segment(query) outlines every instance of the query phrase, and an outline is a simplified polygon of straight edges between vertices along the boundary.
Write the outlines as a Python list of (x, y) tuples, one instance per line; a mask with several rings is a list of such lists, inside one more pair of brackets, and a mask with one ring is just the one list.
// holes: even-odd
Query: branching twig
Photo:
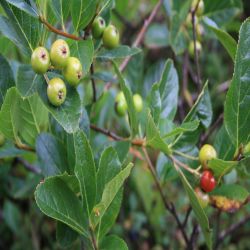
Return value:
[(197, 237), (199, 233), (199, 227), (197, 223), (196, 223), (193, 228), (193, 230), (190, 237), (189, 243), (187, 248), (188, 250), (192, 250), (195, 249), (195, 244)]
[(200, 92), (202, 88), (202, 86), (201, 77), (199, 61), (198, 54), (198, 52), (196, 44), (196, 34), (195, 23), (196, 19), (195, 15), (199, 5), (200, 1), (201, 0), (198, 0), (198, 1), (194, 9), (191, 9), (192, 23), (193, 36), (194, 48), (195, 57), (195, 61), (197, 72), (197, 78), (198, 88)]
[(175, 209), (175, 207), (173, 203), (168, 203), (165, 196), (160, 183), (157, 177), (157, 175), (154, 168), (149, 156), (145, 147), (143, 147), (143, 151), (150, 171), (153, 177), (157, 188), (159, 192), (165, 207), (173, 216), (175, 219), (179, 229), (181, 232), (186, 244), (188, 244), (188, 239), (187, 235), (179, 218)]
[[(142, 41), (144, 37), (145, 33), (147, 30), (151, 22), (152, 22), (160, 8), (163, 2), (163, 0), (159, 0), (158, 2), (152, 11), (149, 17), (145, 21), (135, 40), (133, 44), (132, 43), (132, 47), (137, 47)], [(120, 71), (123, 71), (126, 67), (131, 58), (132, 57), (127, 57), (122, 63), (120, 66)]]
[(81, 37), (76, 36), (72, 34), (67, 33), (58, 29), (53, 26), (48, 22), (47, 21), (44, 17), (40, 16), (39, 19), (49, 30), (59, 35), (75, 40), (81, 40)]
[(189, 217), (192, 211), (192, 207), (190, 205), (188, 209), (189, 210), (187, 210), (185, 218), (182, 224), (184, 228), (186, 227), (188, 220)]
[(216, 248), (223, 242), (225, 238), (232, 234), (238, 229), (245, 224), (250, 221), (250, 214), (248, 215), (244, 218), (242, 219), (238, 222), (232, 225), (228, 228), (221, 232), (219, 236), (215, 246), (216, 246)]

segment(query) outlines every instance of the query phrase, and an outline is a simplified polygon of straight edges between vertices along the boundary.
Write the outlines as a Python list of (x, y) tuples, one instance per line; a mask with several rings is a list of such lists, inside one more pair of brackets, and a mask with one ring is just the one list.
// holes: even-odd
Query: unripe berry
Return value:
[(108, 49), (112, 49), (116, 48), (119, 44), (119, 42), (120, 38), (119, 33), (115, 26), (111, 25), (107, 26), (109, 27), (106, 27), (103, 33), (103, 42), (104, 46)]
[(50, 56), (52, 64), (56, 68), (61, 69), (65, 66), (70, 55), (70, 52), (69, 47), (66, 41), (62, 40), (63, 39), (58, 39), (52, 44), (50, 52)]
[(102, 17), (98, 16), (100, 17), (96, 17), (92, 25), (92, 34), (95, 39), (97, 39), (101, 37), (106, 27), (106, 25), (105, 21)]
[(46, 73), (50, 65), (50, 57), (48, 52), (46, 48), (42, 47), (37, 47), (33, 52), (31, 58), (31, 65), (35, 73), (36, 72), (38, 74), (42, 74)]
[(202, 174), (202, 175), (200, 179), (200, 185), (201, 189), (205, 192), (210, 192), (214, 189), (216, 185), (216, 181), (214, 177), (212, 172), (209, 170), (205, 170)]
[(47, 88), (47, 95), (49, 100), (51, 104), (58, 107), (59, 106), (63, 104), (61, 103), (64, 103), (66, 97), (67, 91), (65, 84), (62, 79), (58, 78), (54, 78), (50, 80), (48, 85)]
[(202, 208), (206, 208), (209, 203), (209, 198), (208, 194), (204, 193), (199, 187), (196, 187), (195, 190), (196, 195), (199, 201)]
[(217, 155), (216, 151), (213, 146), (209, 145), (210, 144), (206, 144), (204, 145), (203, 145), (199, 152), (199, 159), (202, 165), (205, 167), (207, 166), (207, 163), (208, 161), (217, 157)]
[(137, 112), (141, 112), (143, 109), (143, 102), (142, 98), (139, 94), (135, 94), (134, 96), (133, 94), (133, 100), (135, 109)]
[(122, 91), (118, 93), (115, 99), (115, 110), (118, 116), (124, 116), (126, 114), (127, 110), (128, 106), (127, 108), (127, 103), (123, 92)]
[[(194, 57), (195, 56), (194, 49), (194, 43), (193, 41), (189, 43), (189, 45), (188, 50), (191, 57)], [(200, 42), (198, 41), (196, 41), (196, 49), (198, 53), (200, 53), (202, 49), (202, 46)]]
[(69, 57), (67, 61), (67, 63), (63, 70), (63, 75), (67, 82), (72, 86), (76, 87), (79, 83), (83, 75), (81, 62), (75, 57)]

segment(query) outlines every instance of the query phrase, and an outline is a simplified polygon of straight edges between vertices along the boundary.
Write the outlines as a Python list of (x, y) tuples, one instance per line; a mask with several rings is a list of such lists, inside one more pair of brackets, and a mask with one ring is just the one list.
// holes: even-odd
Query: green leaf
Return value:
[(100, 202), (103, 192), (105, 185), (120, 172), (121, 168), (121, 164), (118, 157), (117, 152), (111, 147), (109, 147), (104, 150), (101, 156), (97, 173), (97, 202)]
[(91, 215), (91, 221), (92, 225), (96, 226), (100, 221), (106, 212), (112, 202), (121, 188), (125, 180), (126, 180), (130, 173), (133, 166), (133, 165), (134, 164), (130, 163), (122, 170), (110, 181), (105, 185), (105, 188), (103, 192), (101, 202), (96, 205), (93, 209), (93, 211)]
[(48, 216), (53, 218), (66, 224), (79, 233), (87, 237), (88, 237), (87, 226), (87, 222), (84, 217), (83, 210), (81, 203), (77, 197), (72, 191), (59, 177), (55, 176), (56, 177), (51, 177), (46, 179), (38, 185), (35, 192), (35, 196), (36, 202), (38, 206), (41, 210), (44, 213)]
[(79, 41), (74, 41), (70, 43), (70, 49), (71, 55), (76, 57), (79, 58), (80, 61), (83, 67), (83, 70), (84, 74), (87, 74), (93, 61), (94, 53), (94, 47), (92, 39), (87, 39), (89, 40)]
[(229, 89), (227, 94), (225, 106), (225, 126), (229, 135), (230, 136), (235, 147), (237, 150), (241, 143), (244, 144), (250, 140), (250, 132), (249, 128), (250, 120), (250, 98), (248, 98), (250, 94), (250, 60), (249, 56), (250, 50), (249, 51), (250, 42), (248, 38), (249, 33), (250, 29), (250, 19), (247, 19), (242, 25), (239, 34), (239, 40), (236, 55), (233, 78)]
[(64, 25), (65, 23), (70, 11), (70, 1), (66, 0), (52, 0), (51, 3), (51, 5), (52, 9), (56, 16), (60, 21), (61, 25), (65, 26)]
[(73, 230), (65, 224), (64, 224), (59, 221), (57, 223), (56, 233), (56, 237), (57, 241), (62, 248), (70, 247), (77, 238), (78, 236), (77, 232)]
[(98, 1), (96, 0), (73, 0), (75, 1), (71, 1), (71, 12), (73, 24), (76, 31), (79, 31), (80, 29), (84, 29), (89, 23), (95, 14), (96, 12), (96, 8)]
[(96, 58), (100, 59), (104, 59), (111, 60), (119, 58), (124, 58), (126, 57), (135, 55), (141, 52), (142, 51), (138, 48), (132, 48), (128, 46), (124, 45), (120, 45), (120, 46), (111, 50), (102, 49), (97, 53)]
[(26, 151), (18, 149), (12, 142), (8, 141), (6, 141), (4, 145), (0, 147), (0, 159), (8, 158), (12, 158), (16, 157), (21, 156), (27, 153)]
[(249, 195), (249, 192), (243, 187), (239, 185), (235, 184), (230, 184), (226, 185), (223, 185), (217, 188), (209, 194), (214, 195), (223, 196), (229, 199), (234, 200), (241, 202), (245, 202)]
[(163, 140), (161, 137), (160, 133), (156, 126), (150, 113), (151, 112), (148, 112), (148, 116), (146, 130), (146, 145), (158, 150), (159, 150), (168, 155), (171, 153), (171, 152), (168, 146)]
[(50, 103), (47, 96), (47, 84), (45, 80), (43, 80), (43, 83), (39, 83), (37, 87), (38, 89), (38, 93), (43, 103), (58, 123), (64, 128), (67, 133), (73, 133), (79, 129), (79, 124), (81, 113), (81, 104), (79, 95), (76, 89), (71, 87), (67, 86), (67, 96), (65, 102), (59, 107), (55, 107), (52, 105)]
[(208, 164), (209, 168), (213, 171), (215, 178), (218, 179), (218, 183), (220, 181), (221, 177), (222, 177), (226, 174), (230, 172), (233, 168), (237, 166), (238, 162), (236, 161), (226, 161), (219, 159), (213, 159), (208, 162)]
[(183, 185), (188, 196), (195, 215), (201, 227), (207, 246), (210, 249), (212, 249), (212, 231), (209, 226), (209, 222), (207, 217), (203, 209), (200, 204), (196, 195), (193, 189), (184, 175), (181, 170), (177, 170), (181, 179)]
[(22, 65), (20, 66), (19, 66), (17, 74), (17, 88), (22, 97), (26, 97), (30, 96), (36, 92), (37, 86), (38, 84), (42, 84), (41, 80), (41, 76), (40, 78), (37, 74), (36, 75), (30, 65)]
[(75, 133), (74, 134), (74, 143), (76, 158), (75, 173), (77, 177), (80, 184), (80, 188), (81, 192), (83, 207), (84, 207), (84, 211), (88, 217), (90, 216), (92, 209), (93, 208), (95, 204), (96, 194), (96, 170), (92, 152), (90, 145), (86, 137), (83, 132), (79, 131)]
[(38, 136), (36, 143), (36, 150), (38, 158), (40, 163), (40, 167), (42, 171), (42, 174), (46, 177), (63, 173), (69, 169), (67, 162), (67, 152), (62, 142), (57, 139), (53, 135), (45, 133), (43, 133)]
[(32, 16), (36, 18), (38, 18), (37, 10), (35, 9), (30, 5), (24, 1), (16, 0), (6, 0), (7, 2), (21, 10)]
[(132, 137), (134, 137), (138, 132), (138, 124), (137, 115), (134, 107), (133, 98), (131, 91), (126, 84), (125, 79), (124, 79), (115, 62), (113, 62), (114, 68), (119, 80), (121, 89), (125, 96), (126, 101), (128, 106), (128, 112), (130, 120), (131, 127), (132, 133)]
[[(8, 26), (6, 26), (11, 28), (9, 29), (15, 30), (14, 34), (19, 38), (15, 39), (23, 43), (18, 45), (18, 41), (14, 41), (16, 45), (22, 49), (24, 49), (23, 52), (27, 54), (25, 55), (30, 55), (34, 48), (36, 48), (38, 44), (40, 39), (41, 29), (42, 27), (38, 19), (31, 16), (22, 10), (21, 10), (5, 1), (1, 1), (1, 4), (6, 13), (8, 17)], [(4, 30), (4, 31), (5, 34), (10, 34)]]
[(161, 114), (161, 118), (165, 119), (166, 118), (173, 120), (175, 116), (177, 108), (178, 102), (178, 95), (179, 87), (177, 71), (176, 70), (171, 59), (168, 59), (165, 64), (165, 65), (161, 78), (159, 82), (159, 90), (161, 98), (162, 105), (161, 110), (162, 108)]
[[(210, 20), (206, 19), (207, 24), (208, 26), (214, 33), (218, 39), (227, 51), (233, 61), (234, 61), (236, 53), (237, 45), (237, 44), (233, 37), (225, 31), (221, 29), (218, 28), (216, 24), (214, 27), (213, 22), (211, 25), (212, 20)], [(209, 25), (208, 23), (209, 21)]]
[(200, 123), (199, 120), (192, 120), (194, 121), (186, 122), (182, 123), (179, 127), (174, 128), (173, 130), (162, 137), (163, 138), (171, 137), (174, 136), (178, 135), (182, 133), (195, 131), (198, 127)]
[(127, 245), (124, 240), (115, 235), (110, 235), (106, 237), (105, 237), (103, 241), (101, 243), (100, 250), (118, 250), (116, 249), (123, 250), (128, 250), (128, 249)]
[(15, 86), (15, 82), (12, 70), (7, 60), (0, 54), (0, 108), (4, 100), (5, 95), (8, 89), (14, 86)]

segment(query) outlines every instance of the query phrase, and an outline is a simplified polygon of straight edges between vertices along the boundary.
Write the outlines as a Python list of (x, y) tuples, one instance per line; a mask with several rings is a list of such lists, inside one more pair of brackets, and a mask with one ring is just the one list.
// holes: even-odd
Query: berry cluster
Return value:
[(102, 17), (98, 16), (99, 17), (96, 17), (92, 25), (92, 34), (95, 39), (99, 39), (102, 38), (103, 45), (108, 49), (113, 49), (119, 45), (119, 42), (120, 38), (119, 33), (115, 26), (111, 24), (106, 27), (106, 23), (104, 19)]
[[(128, 108), (126, 100), (123, 92), (119, 92), (116, 97), (115, 100), (115, 110), (118, 116), (124, 116), (126, 113)], [(143, 102), (142, 98), (139, 94), (135, 94), (134, 96), (133, 94), (133, 104), (136, 111), (137, 112), (141, 112), (143, 109)]]
[[(31, 57), (31, 64), (34, 71), (38, 74), (42, 74), (46, 73), (51, 65), (56, 69), (61, 70), (64, 78), (70, 86), (76, 87), (79, 83), (81, 79), (83, 74), (82, 67), (81, 63), (78, 58), (74, 57), (70, 57), (70, 50), (67, 42), (61, 39), (57, 39), (52, 45), (49, 53), (45, 47), (39, 47), (34, 50)], [(47, 95), (49, 100), (52, 105), (56, 106), (60, 106), (64, 102), (66, 98), (67, 92), (66, 86), (64, 82), (61, 78), (54, 78), (49, 80), (47, 88)]]

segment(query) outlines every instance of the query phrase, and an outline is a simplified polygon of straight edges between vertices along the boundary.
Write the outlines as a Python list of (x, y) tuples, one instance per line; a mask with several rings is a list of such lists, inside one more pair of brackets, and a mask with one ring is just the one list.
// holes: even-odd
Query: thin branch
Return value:
[(200, 144), (203, 145), (214, 130), (220, 125), (223, 120), (223, 114), (224, 113), (220, 114), (216, 121), (214, 123), (201, 138)]
[(194, 9), (191, 10), (192, 22), (193, 37), (194, 47), (195, 57), (195, 61), (197, 72), (197, 78), (198, 88), (200, 92), (202, 88), (201, 76), (200, 69), (198, 54), (198, 52), (196, 42), (196, 35), (195, 22), (196, 17), (195, 15), (199, 5), (200, 1), (201, 0), (198, 0), (198, 1)]
[(186, 244), (188, 244), (188, 239), (187, 235), (179, 218), (176, 211), (175, 207), (173, 203), (168, 203), (165, 196), (160, 183), (157, 177), (157, 175), (154, 168), (149, 156), (145, 147), (142, 148), (147, 162), (148, 167), (152, 175), (155, 182), (157, 188), (159, 192), (165, 207), (173, 216), (175, 219), (179, 229), (181, 232)]
[(97, 99), (96, 94), (96, 85), (94, 77), (93, 79), (94, 71), (94, 66), (92, 62), (90, 69), (91, 77), (92, 88), (93, 92), (93, 102), (96, 102)]
[(238, 222), (232, 225), (228, 228), (221, 232), (216, 243), (216, 249), (224, 240), (224, 239), (232, 234), (242, 226), (250, 221), (250, 214), (248, 215), (244, 218), (242, 219)]
[(195, 243), (199, 233), (199, 225), (196, 223), (193, 228), (193, 230), (190, 237), (189, 243), (187, 249), (190, 250), (191, 250), (195, 249)]
[(91, 239), (94, 250), (98, 250), (98, 248), (95, 237), (93, 230), (90, 228), (90, 231)]
[(192, 209), (192, 208), (193, 207), (189, 206), (188, 210), (187, 210), (185, 218), (182, 224), (184, 228), (186, 227), (188, 220), (189, 217), (191, 213)]
[[(163, 0), (159, 0), (158, 2), (152, 11), (149, 17), (145, 21), (135, 40), (133, 44), (132, 43), (132, 47), (138, 47), (140, 43), (141, 43), (148, 28), (151, 23), (155, 17), (161, 6), (163, 2)], [(123, 71), (126, 67), (131, 58), (131, 56), (125, 59), (120, 66), (120, 71)]]
[(42, 23), (51, 31), (59, 35), (75, 40), (79, 41), (80, 39), (81, 41), (81, 37), (76, 36), (72, 34), (70, 34), (58, 29), (53, 26), (48, 22), (47, 21), (44, 17), (40, 16), (39, 19), (41, 22)]
[(37, 151), (33, 148), (25, 144), (21, 143), (18, 142), (18, 144), (16, 141), (15, 145), (17, 148), (27, 151), (31, 152), (35, 152)]
[(25, 160), (19, 157), (18, 158), (17, 156), (16, 161), (23, 165), (26, 169), (34, 173), (39, 174), (41, 173), (41, 171), (38, 167), (34, 166)]

